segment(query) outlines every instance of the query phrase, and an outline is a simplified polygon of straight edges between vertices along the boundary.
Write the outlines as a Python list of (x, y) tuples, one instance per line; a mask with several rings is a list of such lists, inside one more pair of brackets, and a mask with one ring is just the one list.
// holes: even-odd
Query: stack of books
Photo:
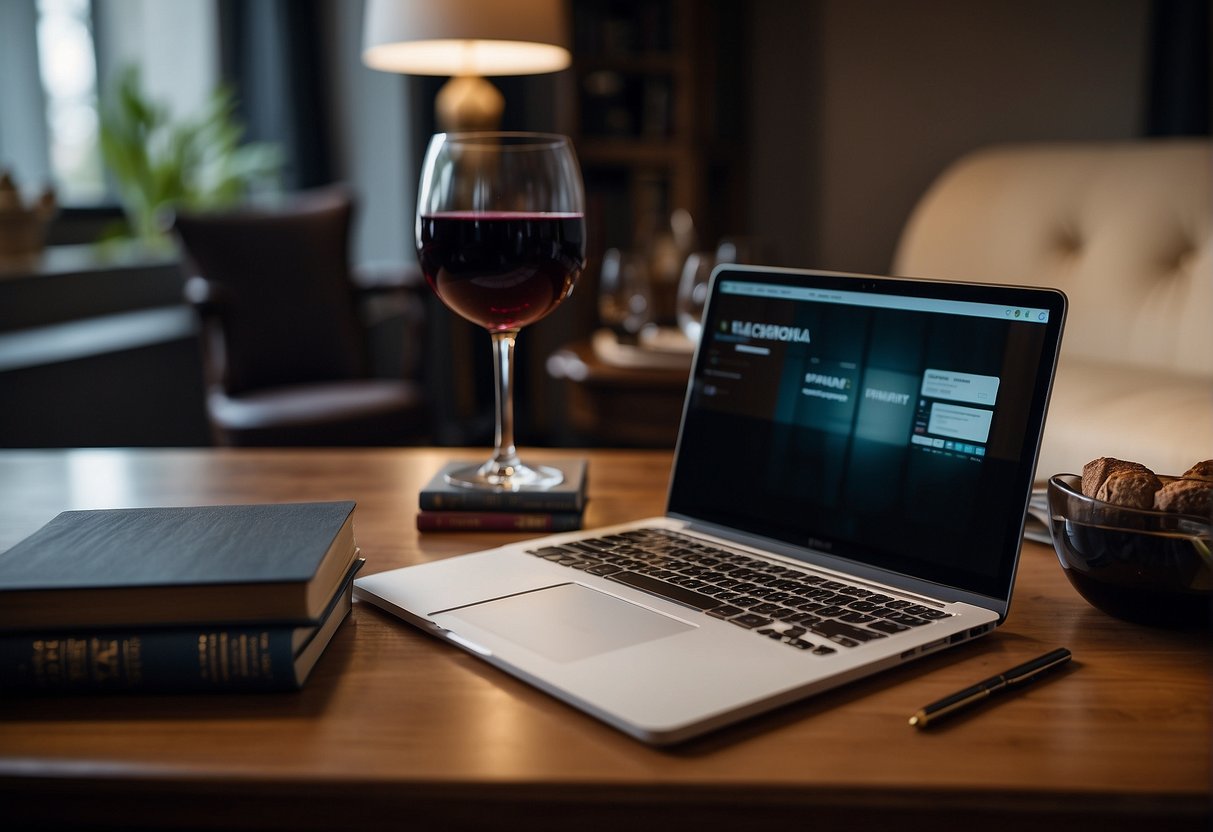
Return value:
[(141, 692), (290, 690), (300, 688), (351, 608), (352, 580), (362, 564), (353, 531), (354, 502), (340, 502), (67, 511), (0, 556), (0, 693), (123, 691)]
[(559, 485), (546, 490), (526, 491), (494, 491), (473, 489), (449, 484), (445, 478), (448, 471), (469, 466), (469, 462), (451, 462), (438, 471), (420, 492), (420, 510), (415, 521), (420, 531), (489, 531), (556, 532), (580, 529), (586, 500), (587, 465), (584, 459), (544, 463), (562, 471), (565, 480)]

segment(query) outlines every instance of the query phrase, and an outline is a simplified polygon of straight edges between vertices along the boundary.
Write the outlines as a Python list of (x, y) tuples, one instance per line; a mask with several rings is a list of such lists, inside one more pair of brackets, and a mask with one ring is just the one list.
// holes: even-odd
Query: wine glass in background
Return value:
[(512, 358), (519, 329), (545, 317), (568, 296), (585, 263), (584, 189), (571, 142), (564, 136), (528, 133), (451, 133), (432, 137), (423, 164), (417, 208), (416, 240), (421, 268), (430, 287), (447, 308), (488, 330), (492, 340), (497, 417), (494, 454), (486, 463), (448, 473), (446, 479), (453, 485), (500, 490), (540, 490), (558, 485), (564, 477), (557, 468), (525, 465), (519, 458), (514, 440)]
[(678, 326), (690, 341), (697, 343), (701, 334), (701, 320), (708, 293), (710, 275), (717, 262), (715, 252), (700, 251), (690, 253), (684, 263), (677, 290), (675, 310)]
[(750, 263), (758, 262), (756, 258), (763, 247), (761, 241), (754, 238), (742, 237), (726, 237), (721, 239), (714, 251), (704, 251), (692, 252), (684, 262), (680, 277), (676, 299), (676, 316), (679, 327), (689, 340), (697, 343), (701, 335), (701, 321), (709, 290), (710, 277), (716, 265)]
[(652, 302), (647, 271), (640, 255), (612, 247), (604, 252), (599, 277), (598, 311), (601, 322), (611, 329), (620, 343), (636, 343), (640, 332), (652, 319)]

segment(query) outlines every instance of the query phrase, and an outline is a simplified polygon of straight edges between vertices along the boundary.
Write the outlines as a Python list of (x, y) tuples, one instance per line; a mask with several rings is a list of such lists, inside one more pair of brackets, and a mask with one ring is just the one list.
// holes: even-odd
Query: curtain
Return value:
[(1154, 0), (1151, 11), (1151, 35), (1146, 114), (1146, 135), (1153, 136), (1209, 135), (1210, 131), (1210, 0)]
[(245, 125), (247, 140), (277, 142), (283, 149), (286, 157), (282, 185), (287, 190), (298, 190), (331, 183), (334, 166), (331, 153), (330, 128), (326, 98), (327, 56), (322, 35), (322, 6), (318, 0), (219, 0), (221, 77), (237, 93), (237, 117)]

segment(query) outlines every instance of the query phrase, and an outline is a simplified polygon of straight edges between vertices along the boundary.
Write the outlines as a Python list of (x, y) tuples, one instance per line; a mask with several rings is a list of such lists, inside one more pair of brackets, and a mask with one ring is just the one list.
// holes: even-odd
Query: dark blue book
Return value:
[(55, 693), (251, 692), (300, 689), (351, 608), (352, 581), (364, 561), (357, 559), (315, 625), (265, 624), (257, 626), (201, 626), (131, 630), (75, 631), (39, 634), (25, 633), (0, 635), (0, 694)]
[(352, 501), (339, 502), (65, 511), (0, 557), (0, 632), (205, 625), (273, 623), (299, 625), (317, 624), (356, 558)]
[(469, 461), (459, 461), (446, 464), (433, 477), (420, 492), (419, 508), (424, 511), (581, 512), (586, 502), (587, 466), (585, 459), (569, 459), (556, 461), (545, 461), (543, 465), (561, 470), (565, 480), (559, 485), (543, 490), (499, 491), (450, 485), (445, 479), (446, 472), (476, 464)]

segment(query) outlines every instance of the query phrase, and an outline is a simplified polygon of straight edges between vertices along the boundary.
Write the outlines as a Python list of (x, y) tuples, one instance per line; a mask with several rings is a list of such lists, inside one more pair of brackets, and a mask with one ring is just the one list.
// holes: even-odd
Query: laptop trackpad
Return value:
[(574, 583), (569, 583), (490, 600), (431, 615), (432, 620), (455, 633), (467, 633), (469, 638), (475, 639), (461, 624), (487, 631), (554, 661), (569, 662), (691, 630), (694, 626), (661, 613), (647, 609), (617, 597)]

